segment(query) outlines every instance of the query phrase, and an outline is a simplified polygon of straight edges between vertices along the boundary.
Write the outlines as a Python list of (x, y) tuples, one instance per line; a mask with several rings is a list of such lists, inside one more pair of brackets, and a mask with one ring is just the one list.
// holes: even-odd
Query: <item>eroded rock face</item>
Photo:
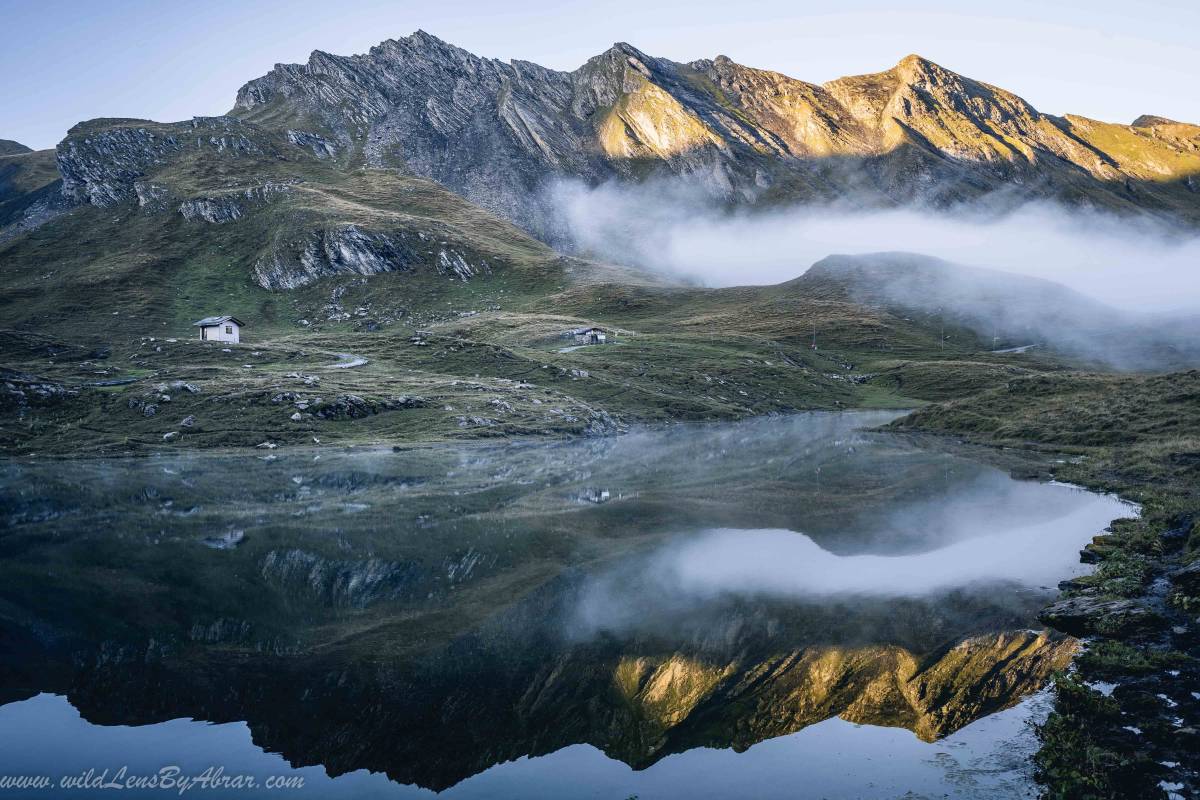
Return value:
[(337, 228), (315, 231), (299, 244), (277, 246), (254, 265), (254, 276), (259, 285), (269, 289), (291, 289), (310, 284), (323, 277), (342, 274), (369, 275), (410, 269), (416, 258), (412, 250), (397, 236), (364, 231), (353, 225), (345, 225)]
[(309, 149), (318, 159), (332, 159), (338, 155), (338, 146), (328, 139), (317, 134), (303, 131), (286, 130), (288, 141), (295, 145)]
[(368, 276), (388, 272), (409, 271), (421, 265), (431, 266), (439, 273), (454, 279), (465, 281), (491, 270), (486, 261), (464, 253), (448, 245), (432, 246), (430, 237), (418, 232), (401, 231), (384, 233), (365, 230), (355, 225), (345, 225), (334, 228), (314, 231), (301, 241), (274, 246), (256, 262), (253, 271), (256, 282), (267, 289), (292, 289), (307, 285), (325, 277), (337, 275), (355, 275)]
[(82, 137), (69, 136), (58, 146), (57, 155), (59, 170), (63, 178), (63, 195), (77, 203), (89, 203), (102, 207), (115, 205), (138, 197), (134, 186), (150, 166), (179, 151), (182, 146), (177, 137), (160, 135), (143, 127), (120, 127), (106, 130)]
[(185, 201), (179, 205), (179, 213), (188, 221), (200, 220), (215, 224), (232, 221), (241, 218), (244, 213), (236, 200), (229, 197), (224, 198), (204, 198)]
[(62, 193), (69, 201), (106, 207), (135, 200), (142, 206), (161, 204), (167, 196), (167, 189), (142, 180), (150, 173), (189, 150), (202, 151), (225, 158), (263, 155), (267, 153), (256, 128), (229, 117), (195, 118), (189, 123), (165, 125), (134, 120), (97, 120), (76, 126), (56, 148), (56, 159), (63, 179)]
[(255, 186), (240, 192), (229, 193), (213, 197), (202, 197), (184, 201), (178, 208), (181, 215), (188, 221), (202, 221), (214, 224), (219, 224), (240, 219), (253, 207), (264, 205), (276, 197), (289, 194), (292, 188), (286, 184), (268, 182), (260, 186)]
[(469, 263), (463, 255), (452, 249), (444, 248), (438, 251), (436, 265), (439, 273), (451, 276), (465, 282), (482, 272), (490, 271), (485, 261), (480, 261), (476, 264)]

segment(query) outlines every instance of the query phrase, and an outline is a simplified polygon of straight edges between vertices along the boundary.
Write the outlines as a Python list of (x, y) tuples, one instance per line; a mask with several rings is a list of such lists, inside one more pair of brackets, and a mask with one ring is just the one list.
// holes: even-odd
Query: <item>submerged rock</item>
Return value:
[(205, 545), (214, 549), (233, 549), (242, 543), (245, 538), (245, 533), (241, 530), (232, 530), (222, 534), (207, 537), (201, 541)]

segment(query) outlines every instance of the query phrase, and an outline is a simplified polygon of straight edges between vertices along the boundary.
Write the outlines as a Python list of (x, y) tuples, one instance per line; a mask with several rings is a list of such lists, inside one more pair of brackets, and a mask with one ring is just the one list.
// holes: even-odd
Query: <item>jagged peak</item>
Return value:
[(603, 52), (589, 59), (586, 63), (576, 70), (574, 74), (579, 75), (593, 74), (598, 70), (606, 72), (615, 67), (622, 69), (627, 66), (631, 66), (648, 78), (657, 70), (661, 68), (662, 62), (658, 59), (648, 55), (628, 43), (622, 42), (617, 42)]
[(319, 68), (339, 61), (342, 57), (320, 50), (313, 50), (310, 54), (306, 64), (310, 69)]
[(648, 56), (637, 48), (626, 42), (615, 42), (607, 52), (613, 52), (620, 53), (642, 59), (652, 59), (652, 57)]
[(628, 63), (631, 59), (647, 67), (659, 63), (658, 59), (645, 53), (627, 42), (616, 42), (610, 48), (590, 59), (584, 66), (601, 62), (611, 62), (616, 61)]
[(410, 35), (394, 39), (389, 39), (371, 48), (368, 54), (372, 56), (388, 55), (400, 52), (416, 52), (434, 54), (452, 53), (460, 56), (465, 55), (474, 58), (478, 58), (467, 51), (448, 42), (422, 29), (418, 29)]
[(918, 54), (913, 53), (905, 56), (898, 61), (894, 67), (878, 72), (844, 76), (822, 84), (827, 88), (839, 85), (852, 85), (862, 82), (898, 81), (907, 84), (914, 84), (928, 79), (949, 78), (967, 80), (962, 76)]
[(915, 83), (932, 79), (946, 79), (969, 80), (960, 74), (918, 54), (909, 54), (902, 58), (891, 71), (906, 83)]

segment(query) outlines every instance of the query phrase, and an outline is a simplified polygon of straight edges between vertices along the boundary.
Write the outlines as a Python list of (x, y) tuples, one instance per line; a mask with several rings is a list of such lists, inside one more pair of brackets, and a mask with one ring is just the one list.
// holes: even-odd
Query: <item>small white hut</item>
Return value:
[(607, 333), (604, 329), (592, 326), (593, 327), (586, 327), (578, 328), (563, 332), (562, 336), (565, 338), (572, 338), (577, 342), (581, 344), (603, 344), (607, 343)]
[(194, 327), (200, 327), (201, 339), (205, 341), (215, 341), (236, 343), (240, 342), (240, 328), (245, 324), (233, 316), (215, 316), (205, 318), (195, 322)]

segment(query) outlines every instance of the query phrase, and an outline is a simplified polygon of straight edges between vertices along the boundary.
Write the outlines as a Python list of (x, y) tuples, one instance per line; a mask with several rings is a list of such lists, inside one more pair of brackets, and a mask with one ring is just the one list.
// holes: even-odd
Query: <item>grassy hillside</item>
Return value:
[[(2, 446), (17, 452), (126, 451), (149, 448), (322, 441), (370, 442), (543, 433), (609, 432), (637, 422), (733, 418), (814, 408), (911, 406), (992, 386), (1014, 375), (1054, 367), (1054, 361), (987, 353), (989, 343), (954, 322), (861, 303), (851, 296), (839, 274), (822, 272), (784, 285), (713, 290), (674, 286), (627, 269), (565, 257), (431, 181), (361, 165), (334, 141), (218, 118), (168, 125), (135, 120), (99, 120), (76, 127), (58, 150), (63, 192), (81, 203), (38, 227), (0, 241), (5, 268), (0, 309), (5, 346)], [(241, 346), (199, 343), (192, 321), (213, 314), (234, 314), (247, 323)], [(611, 328), (613, 344), (575, 349), (560, 333), (587, 323)], [(344, 353), (367, 361), (348, 368)]]

